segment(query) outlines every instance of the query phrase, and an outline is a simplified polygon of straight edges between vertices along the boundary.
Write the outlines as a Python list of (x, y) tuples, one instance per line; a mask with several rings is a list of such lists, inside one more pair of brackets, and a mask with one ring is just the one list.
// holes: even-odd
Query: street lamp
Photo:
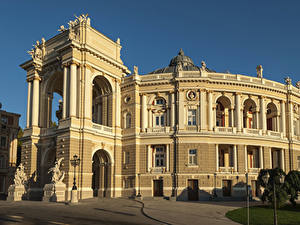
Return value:
[(138, 173), (137, 176), (138, 174), (138, 193), (136, 197), (141, 197), (140, 188), (140, 175), (142, 174)]
[[(275, 225), (279, 224), (277, 222), (277, 217), (276, 200), (276, 177), (277, 177), (274, 173), (272, 181), (273, 189), (274, 205), (273, 211), (274, 219), (274, 225)], [(267, 184), (269, 180), (270, 176), (268, 171), (266, 174), (262, 176), (262, 178), (265, 184)], [(281, 173), (279, 176), (279, 180), (280, 184), (284, 183), (284, 177)]]
[(73, 185), (71, 193), (71, 203), (77, 203), (78, 201), (77, 194), (76, 177), (76, 168), (79, 164), (80, 163), (80, 159), (76, 154), (72, 157), (74, 158), (70, 160), (71, 164), (74, 168), (74, 176)]

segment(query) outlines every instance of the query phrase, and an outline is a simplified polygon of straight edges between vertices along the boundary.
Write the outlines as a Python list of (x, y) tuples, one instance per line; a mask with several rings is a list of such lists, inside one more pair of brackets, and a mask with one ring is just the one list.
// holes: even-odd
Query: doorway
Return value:
[(163, 180), (153, 180), (153, 188), (154, 186), (153, 192), (153, 196), (156, 197), (162, 197), (163, 195)]
[(230, 180), (223, 180), (223, 184), (222, 188), (223, 192), (223, 197), (230, 197), (231, 195), (231, 189), (232, 181)]
[(92, 178), (92, 182), (93, 196), (96, 197), (110, 197), (110, 191), (111, 176), (109, 176), (111, 170), (111, 166), (110, 159), (106, 151), (104, 150), (98, 150), (93, 156), (92, 171), (93, 173)]
[(199, 200), (198, 195), (198, 180), (193, 179), (189, 179), (191, 180), (188, 180), (188, 200), (191, 201), (197, 201)]

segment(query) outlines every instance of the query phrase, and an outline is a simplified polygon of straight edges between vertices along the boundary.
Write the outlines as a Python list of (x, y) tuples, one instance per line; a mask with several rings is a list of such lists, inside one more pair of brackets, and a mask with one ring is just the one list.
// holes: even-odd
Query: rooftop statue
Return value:
[(201, 69), (206, 70), (206, 65), (205, 61), (202, 61), (201, 64), (202, 68), (201, 66)]
[(24, 184), (27, 179), (27, 177), (24, 171), (24, 165), (23, 167), (22, 162), (18, 167), (15, 173), (14, 178), (14, 184), (17, 186), (24, 185)]
[(50, 168), (48, 172), (48, 173), (52, 173), (52, 180), (51, 178), (52, 183), (56, 184), (57, 183), (62, 183), (63, 180), (65, 175), (65, 172), (60, 170), (61, 163), (64, 158), (60, 158), (59, 160), (56, 160), (54, 167)]
[(283, 80), (285, 80), (286, 85), (291, 85), (292, 83), (292, 81), (290, 77), (287, 77)]
[(258, 65), (256, 68), (257, 73), (257, 77), (259, 78), (263, 78), (263, 69), (262, 65)]
[(300, 82), (299, 80), (296, 84), (296, 86), (299, 90), (300, 88)]
[(134, 75), (138, 75), (138, 66), (134, 66)]

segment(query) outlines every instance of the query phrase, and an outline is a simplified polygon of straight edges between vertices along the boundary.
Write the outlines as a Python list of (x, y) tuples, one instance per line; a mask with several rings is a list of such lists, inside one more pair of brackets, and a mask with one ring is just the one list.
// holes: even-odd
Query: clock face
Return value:
[(190, 90), (190, 91), (187, 92), (187, 97), (189, 100), (193, 100), (196, 99), (196, 95), (195, 91)]

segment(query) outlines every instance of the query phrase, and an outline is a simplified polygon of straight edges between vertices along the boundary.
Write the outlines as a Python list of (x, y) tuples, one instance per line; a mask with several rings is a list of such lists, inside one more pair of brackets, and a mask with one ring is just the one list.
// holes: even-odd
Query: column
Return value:
[(108, 108), (107, 101), (107, 97), (108, 99), (107, 95), (103, 96), (102, 97), (102, 111), (101, 109), (102, 113), (102, 125), (107, 126), (107, 114), (108, 110), (106, 109)]
[(70, 67), (70, 88), (69, 86), (70, 92), (70, 109), (69, 114), (70, 112), (70, 117), (76, 117), (76, 112), (77, 94), (77, 68), (76, 64), (72, 63)]
[(276, 118), (276, 131), (279, 132), (280, 132), (280, 124), (279, 126), (280, 122), (279, 120), (279, 116), (277, 113)]
[(247, 145), (244, 146), (245, 161), (245, 171), (248, 172), (248, 158), (247, 149)]
[(28, 89), (27, 104), (27, 111), (26, 126), (27, 128), (31, 126), (32, 120), (32, 114), (31, 116), (32, 112), (31, 107), (32, 103), (31, 105), (32, 89), (32, 85), (31, 81), (28, 81)]
[[(116, 113), (116, 125), (117, 127), (121, 127), (121, 113), (119, 109), (121, 109), (121, 92), (119, 80), (116, 80), (116, 105), (115, 109)], [(132, 118), (133, 120), (133, 117)]]
[[(84, 67), (85, 73), (85, 77), (84, 94), (84, 102), (85, 118), (90, 119), (92, 119), (92, 91), (91, 70), (86, 67)], [(99, 119), (98, 123), (100, 121)], [(99, 110), (98, 113), (99, 115)], [(96, 112), (96, 109), (95, 110)]]
[(147, 96), (144, 94), (143, 93), (141, 97), (142, 97), (141, 101), (142, 99), (142, 104), (141, 111), (142, 111), (141, 115), (142, 113), (141, 118), (141, 126), (142, 132), (145, 132), (145, 130), (147, 126), (147, 103), (146, 105), (147, 101)]
[(236, 123), (237, 131), (241, 131), (241, 111), (240, 94), (238, 93), (236, 93), (236, 100), (235, 104), (236, 110)]
[(237, 172), (237, 145), (233, 145), (233, 151), (234, 165), (234, 172)]
[(262, 169), (263, 169), (263, 147), (261, 146), (259, 146), (259, 168)]
[(255, 129), (259, 129), (260, 128), (259, 123), (259, 112), (256, 108), (255, 115), (255, 122), (256, 124)]
[(169, 171), (170, 169), (170, 165), (169, 167), (170, 163), (170, 155), (169, 144), (167, 144), (166, 147), (166, 171)]
[(200, 126), (201, 130), (205, 130), (207, 129), (206, 116), (207, 108), (206, 103), (207, 105), (206, 98), (206, 91), (204, 90), (200, 90), (200, 111), (199, 109), (200, 113)]
[(151, 109), (148, 109), (148, 128), (151, 128), (152, 126), (152, 113)]
[(101, 106), (100, 99), (97, 99), (96, 102), (98, 102), (94, 105), (97, 107), (97, 111), (95, 108), (95, 110), (97, 114), (96, 115), (97, 119), (96, 120), (98, 124), (101, 124), (102, 115), (101, 110)]
[(216, 172), (220, 171), (219, 170), (219, 146), (220, 145), (216, 144)]
[(62, 117), (64, 120), (67, 116), (67, 97), (68, 89), (67, 91), (68, 86), (67, 81), (68, 83), (68, 67), (66, 66), (64, 66), (63, 83), (63, 108)]
[(284, 159), (285, 158), (284, 155), (284, 149), (281, 149), (280, 152), (280, 168), (283, 170), (285, 170), (285, 166)]
[(289, 105), (289, 109), (290, 115), (289, 121), (290, 135), (291, 139), (294, 135), (294, 127), (293, 120), (294, 122), (293, 109), (293, 105), (290, 101)]
[(230, 110), (231, 122), (230, 126), (233, 127), (234, 127), (234, 108), (231, 108)]
[(52, 119), (52, 106), (53, 96), (52, 94), (48, 94), (47, 97), (47, 114), (46, 123), (46, 127), (50, 127)]
[(179, 125), (179, 129), (184, 129), (184, 128), (185, 123), (184, 125), (185, 120), (184, 119), (185, 117), (184, 112), (185, 114), (184, 99), (184, 90), (180, 90), (178, 95), (178, 107), (179, 119), (178, 123)]
[(39, 120), (39, 86), (40, 78), (37, 76), (36, 75), (33, 79), (33, 93), (32, 110), (32, 126), (38, 126)]
[(267, 133), (266, 132), (266, 114), (265, 103), (265, 99), (262, 95), (260, 99), (260, 105), (261, 103), (260, 107), (261, 119), (260, 124), (261, 122), (261, 127), (263, 131), (263, 134)]
[(147, 170), (149, 173), (152, 166), (152, 150), (151, 145), (148, 145), (147, 148), (147, 157), (148, 155), (147, 160), (148, 163), (147, 164)]
[(213, 130), (213, 115), (214, 117), (213, 109), (212, 96), (212, 92), (210, 91), (208, 91), (208, 130), (211, 131)]
[(173, 91), (171, 94), (171, 129), (174, 129), (175, 123), (175, 94)]

